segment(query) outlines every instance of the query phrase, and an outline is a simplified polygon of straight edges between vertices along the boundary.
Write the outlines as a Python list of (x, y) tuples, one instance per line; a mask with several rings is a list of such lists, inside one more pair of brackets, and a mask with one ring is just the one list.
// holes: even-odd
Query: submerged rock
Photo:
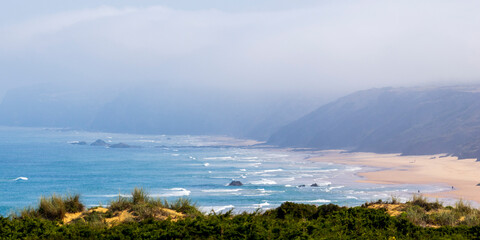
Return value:
[(104, 141), (100, 139), (97, 139), (97, 140), (89, 145), (94, 146), (109, 146), (109, 144)]
[(227, 186), (241, 186), (244, 184), (239, 181), (233, 181)]
[(305, 185), (303, 184), (301, 185), (296, 186), (299, 188), (301, 187), (305, 187)]
[(74, 141), (76, 142), (71, 142), (71, 144), (76, 145), (86, 145), (88, 144), (84, 141)]

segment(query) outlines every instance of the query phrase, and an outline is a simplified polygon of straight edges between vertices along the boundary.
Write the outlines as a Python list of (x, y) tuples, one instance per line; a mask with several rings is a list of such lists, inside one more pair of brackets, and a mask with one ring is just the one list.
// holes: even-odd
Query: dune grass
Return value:
[(132, 204), (136, 205), (139, 204), (147, 203), (150, 199), (149, 194), (142, 188), (138, 188), (136, 186), (131, 194), (132, 196)]
[(131, 208), (133, 204), (132, 203), (127, 197), (123, 197), (119, 195), (117, 199), (111, 201), (109, 207), (110, 210), (113, 211), (113, 212), (126, 210)]
[(21, 210), (19, 215), (15, 213), (10, 216), (18, 218), (42, 218), (50, 220), (59, 220), (63, 218), (66, 213), (71, 213), (80, 212), (85, 209), (83, 203), (81, 203), (79, 194), (61, 196), (54, 194), (49, 197), (42, 196), (37, 207), (38, 208), (28, 207)]
[(47, 219), (52, 220), (62, 219), (65, 215), (67, 211), (66, 210), (65, 204), (63, 200), (60, 196), (53, 194), (52, 196), (48, 197), (42, 196), (38, 207), (38, 213), (43, 217)]
[(163, 216), (168, 216), (169, 214), (162, 209), (169, 209), (185, 214), (189, 216), (196, 216), (201, 214), (194, 203), (192, 203), (190, 199), (186, 198), (180, 198), (173, 202), (169, 202), (165, 199), (155, 198), (151, 197), (145, 189), (141, 188), (135, 188), (131, 193), (131, 197), (123, 197), (119, 195), (116, 199), (111, 201), (108, 209), (112, 212), (125, 211), (129, 211), (133, 213), (137, 220), (143, 220), (153, 218), (157, 218)]

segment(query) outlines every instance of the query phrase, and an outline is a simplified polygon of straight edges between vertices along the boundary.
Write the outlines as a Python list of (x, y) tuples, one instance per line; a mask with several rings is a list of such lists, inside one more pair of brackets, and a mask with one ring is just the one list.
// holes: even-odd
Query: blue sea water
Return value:
[[(96, 132), (64, 131), (53, 129), (0, 127), (0, 214), (5, 216), (12, 212), (28, 206), (35, 206), (42, 195), (80, 193), (82, 201), (89, 206), (106, 205), (120, 194), (128, 195), (134, 187), (143, 187), (154, 197), (166, 198), (172, 200), (182, 197), (187, 197), (194, 201), (205, 212), (233, 209), (237, 211), (250, 211), (273, 208), (286, 201), (317, 204), (335, 203), (341, 205), (355, 206), (371, 200), (386, 199), (393, 195), (402, 197), (419, 190), (426, 192), (446, 190), (440, 186), (410, 185), (383, 185), (354, 182), (360, 178), (354, 175), (364, 167), (309, 161), (311, 153), (290, 151), (279, 149), (244, 147), (230, 147), (224, 146), (236, 141), (212, 136), (181, 136), (117, 134)], [(84, 141), (91, 143), (97, 139), (102, 139), (111, 143), (121, 142), (140, 147), (122, 149), (70, 144), (75, 141)], [(245, 185), (238, 187), (226, 186), (233, 180), (241, 181)], [(314, 183), (318, 183), (319, 187), (310, 187)]]

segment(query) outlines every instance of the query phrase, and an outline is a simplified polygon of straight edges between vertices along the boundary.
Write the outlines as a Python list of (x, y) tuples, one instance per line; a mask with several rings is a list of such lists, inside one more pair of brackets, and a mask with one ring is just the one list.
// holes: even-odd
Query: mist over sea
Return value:
[[(127, 196), (134, 187), (144, 187), (152, 196), (173, 200), (180, 197), (189, 197), (205, 212), (233, 209), (237, 212), (273, 208), (286, 201), (315, 204), (324, 204), (331, 203), (351, 206), (360, 205), (367, 201), (379, 199), (387, 199), (392, 195), (407, 198), (410, 194), (418, 191), (427, 192), (447, 190), (440, 186), (412, 185), (385, 185), (358, 183), (356, 173), (363, 170), (361, 166), (351, 166), (309, 161), (312, 153), (289, 151), (282, 149), (236, 146), (240, 141), (235, 139), (221, 138), (213, 136), (179, 136), (118, 134), (95, 132), (67, 131), (56, 129), (24, 128), (14, 128), (0, 127), (0, 214), (6, 216), (12, 211), (37, 204), (41, 195), (80, 193), (83, 202), (89, 206), (106, 205), (120, 194)], [(139, 147), (131, 148), (111, 148), (88, 145), (97, 139), (102, 139), (112, 144), (120, 142)], [(241, 181), (244, 185), (236, 187), (226, 186), (233, 180)], [(71, 144), (77, 141), (86, 141), (87, 145)], [(319, 187), (312, 187), (315, 182)]]

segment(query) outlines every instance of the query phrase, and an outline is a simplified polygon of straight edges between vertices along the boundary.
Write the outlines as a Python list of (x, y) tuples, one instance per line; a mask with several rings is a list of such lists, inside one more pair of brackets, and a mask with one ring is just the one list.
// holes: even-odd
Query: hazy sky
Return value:
[(273, 92), (291, 91), (323, 94), (335, 92), (345, 92), (373, 87), (480, 82), (480, 1), (337, 1), (245, 1), (222, 0), (216, 1), (130, 1), (122, 0), (102, 1), (32, 0), (28, 1), (3, 1), (0, 6), (0, 97), (8, 88), (49, 81), (59, 81), (92, 85), (173, 84), (184, 87)]

